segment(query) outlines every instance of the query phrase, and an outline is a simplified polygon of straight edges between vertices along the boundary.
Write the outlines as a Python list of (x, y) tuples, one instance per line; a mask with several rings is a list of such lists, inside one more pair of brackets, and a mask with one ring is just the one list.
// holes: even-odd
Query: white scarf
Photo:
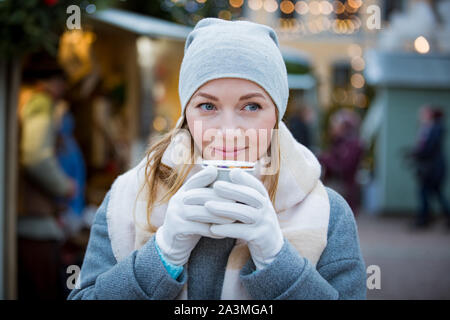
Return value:
[[(279, 181), (274, 205), (278, 218), (282, 233), (297, 250), (301, 256), (306, 258), (315, 266), (327, 244), (327, 236), (330, 208), (328, 195), (324, 186), (320, 180), (321, 168), (317, 159), (311, 151), (296, 141), (284, 123), (280, 121), (279, 135), (281, 159)], [(112, 250), (117, 261), (122, 260), (133, 251), (139, 249), (150, 239), (153, 234), (146, 230), (147, 220), (147, 204), (146, 200), (147, 189), (142, 190), (136, 202), (137, 195), (145, 180), (145, 174), (146, 156), (142, 161), (134, 168), (119, 176), (112, 185), (107, 214), (108, 231), (111, 242)], [(239, 273), (250, 256), (246, 242), (238, 238), (229, 256), (224, 277), (221, 299), (251, 299), (239, 279)], [(168, 203), (154, 207), (150, 218), (152, 225), (158, 228), (163, 224)], [(170, 153), (174, 151), (174, 143), (171, 142), (163, 155), (162, 162), (170, 167), (175, 167)], [(200, 164), (195, 164), (189, 173), (186, 179), (202, 169)], [(187, 282), (177, 299), (187, 299)]]

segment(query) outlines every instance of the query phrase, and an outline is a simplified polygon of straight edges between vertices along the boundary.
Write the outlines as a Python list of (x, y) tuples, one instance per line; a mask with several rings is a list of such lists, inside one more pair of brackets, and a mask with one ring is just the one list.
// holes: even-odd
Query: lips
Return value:
[(243, 148), (239, 148), (241, 149), (236, 148), (228, 150), (226, 149), (212, 148), (215, 150), (220, 151), (226, 153), (236, 152), (238, 151), (245, 150), (247, 147)]
[(236, 148), (228, 150), (227, 149), (219, 148), (213, 148), (214, 152), (215, 152), (222, 155), (223, 156), (227, 157), (231, 156), (235, 156), (239, 153), (247, 149), (247, 147), (243, 148), (239, 148), (241, 149)]

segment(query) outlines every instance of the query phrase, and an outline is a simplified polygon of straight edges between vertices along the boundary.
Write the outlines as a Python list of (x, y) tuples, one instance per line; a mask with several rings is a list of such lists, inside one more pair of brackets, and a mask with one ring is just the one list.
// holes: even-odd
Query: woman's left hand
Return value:
[(216, 193), (221, 197), (228, 199), (237, 201), (237, 203), (229, 203), (214, 201), (208, 201), (204, 204), (208, 211), (217, 216), (236, 220), (239, 222), (218, 225), (214, 223), (210, 228), (211, 233), (218, 236), (228, 237), (246, 240), (251, 255), (257, 269), (261, 269), (273, 261), (283, 246), (284, 240), (278, 221), (277, 216), (267, 191), (263, 184), (255, 177), (241, 169), (235, 168), (230, 171), (230, 177), (231, 183), (226, 181), (216, 181), (213, 186)]

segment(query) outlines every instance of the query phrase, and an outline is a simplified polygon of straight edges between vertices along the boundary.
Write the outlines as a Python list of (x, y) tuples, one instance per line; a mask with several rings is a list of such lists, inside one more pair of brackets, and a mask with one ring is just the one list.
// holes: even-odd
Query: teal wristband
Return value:
[(158, 253), (164, 266), (171, 277), (176, 280), (183, 270), (183, 266), (178, 266), (166, 261), (159, 247), (155, 240), (155, 246)]

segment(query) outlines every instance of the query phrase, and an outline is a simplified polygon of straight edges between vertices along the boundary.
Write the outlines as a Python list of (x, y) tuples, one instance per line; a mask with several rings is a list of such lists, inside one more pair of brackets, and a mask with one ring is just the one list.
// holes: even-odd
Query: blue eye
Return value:
[[(212, 104), (208, 103), (203, 103), (196, 106), (198, 107), (203, 111), (213, 111), (215, 108), (216, 107)], [(245, 106), (246, 111), (254, 112), (258, 110), (263, 108), (258, 104), (256, 103), (252, 103)], [(251, 108), (248, 108), (249, 107)]]
[(253, 112), (259, 110), (257, 109), (261, 109), (261, 106), (259, 104), (253, 103), (254, 104), (249, 104), (244, 107), (247, 108), (249, 106), (253, 108), (247, 109), (247, 111), (249, 111)]
[[(199, 107), (204, 111), (212, 111), (214, 107), (212, 104), (206, 103), (202, 103), (204, 104), (201, 104), (197, 107)], [(208, 106), (212, 108), (202, 108), (204, 106)]]

